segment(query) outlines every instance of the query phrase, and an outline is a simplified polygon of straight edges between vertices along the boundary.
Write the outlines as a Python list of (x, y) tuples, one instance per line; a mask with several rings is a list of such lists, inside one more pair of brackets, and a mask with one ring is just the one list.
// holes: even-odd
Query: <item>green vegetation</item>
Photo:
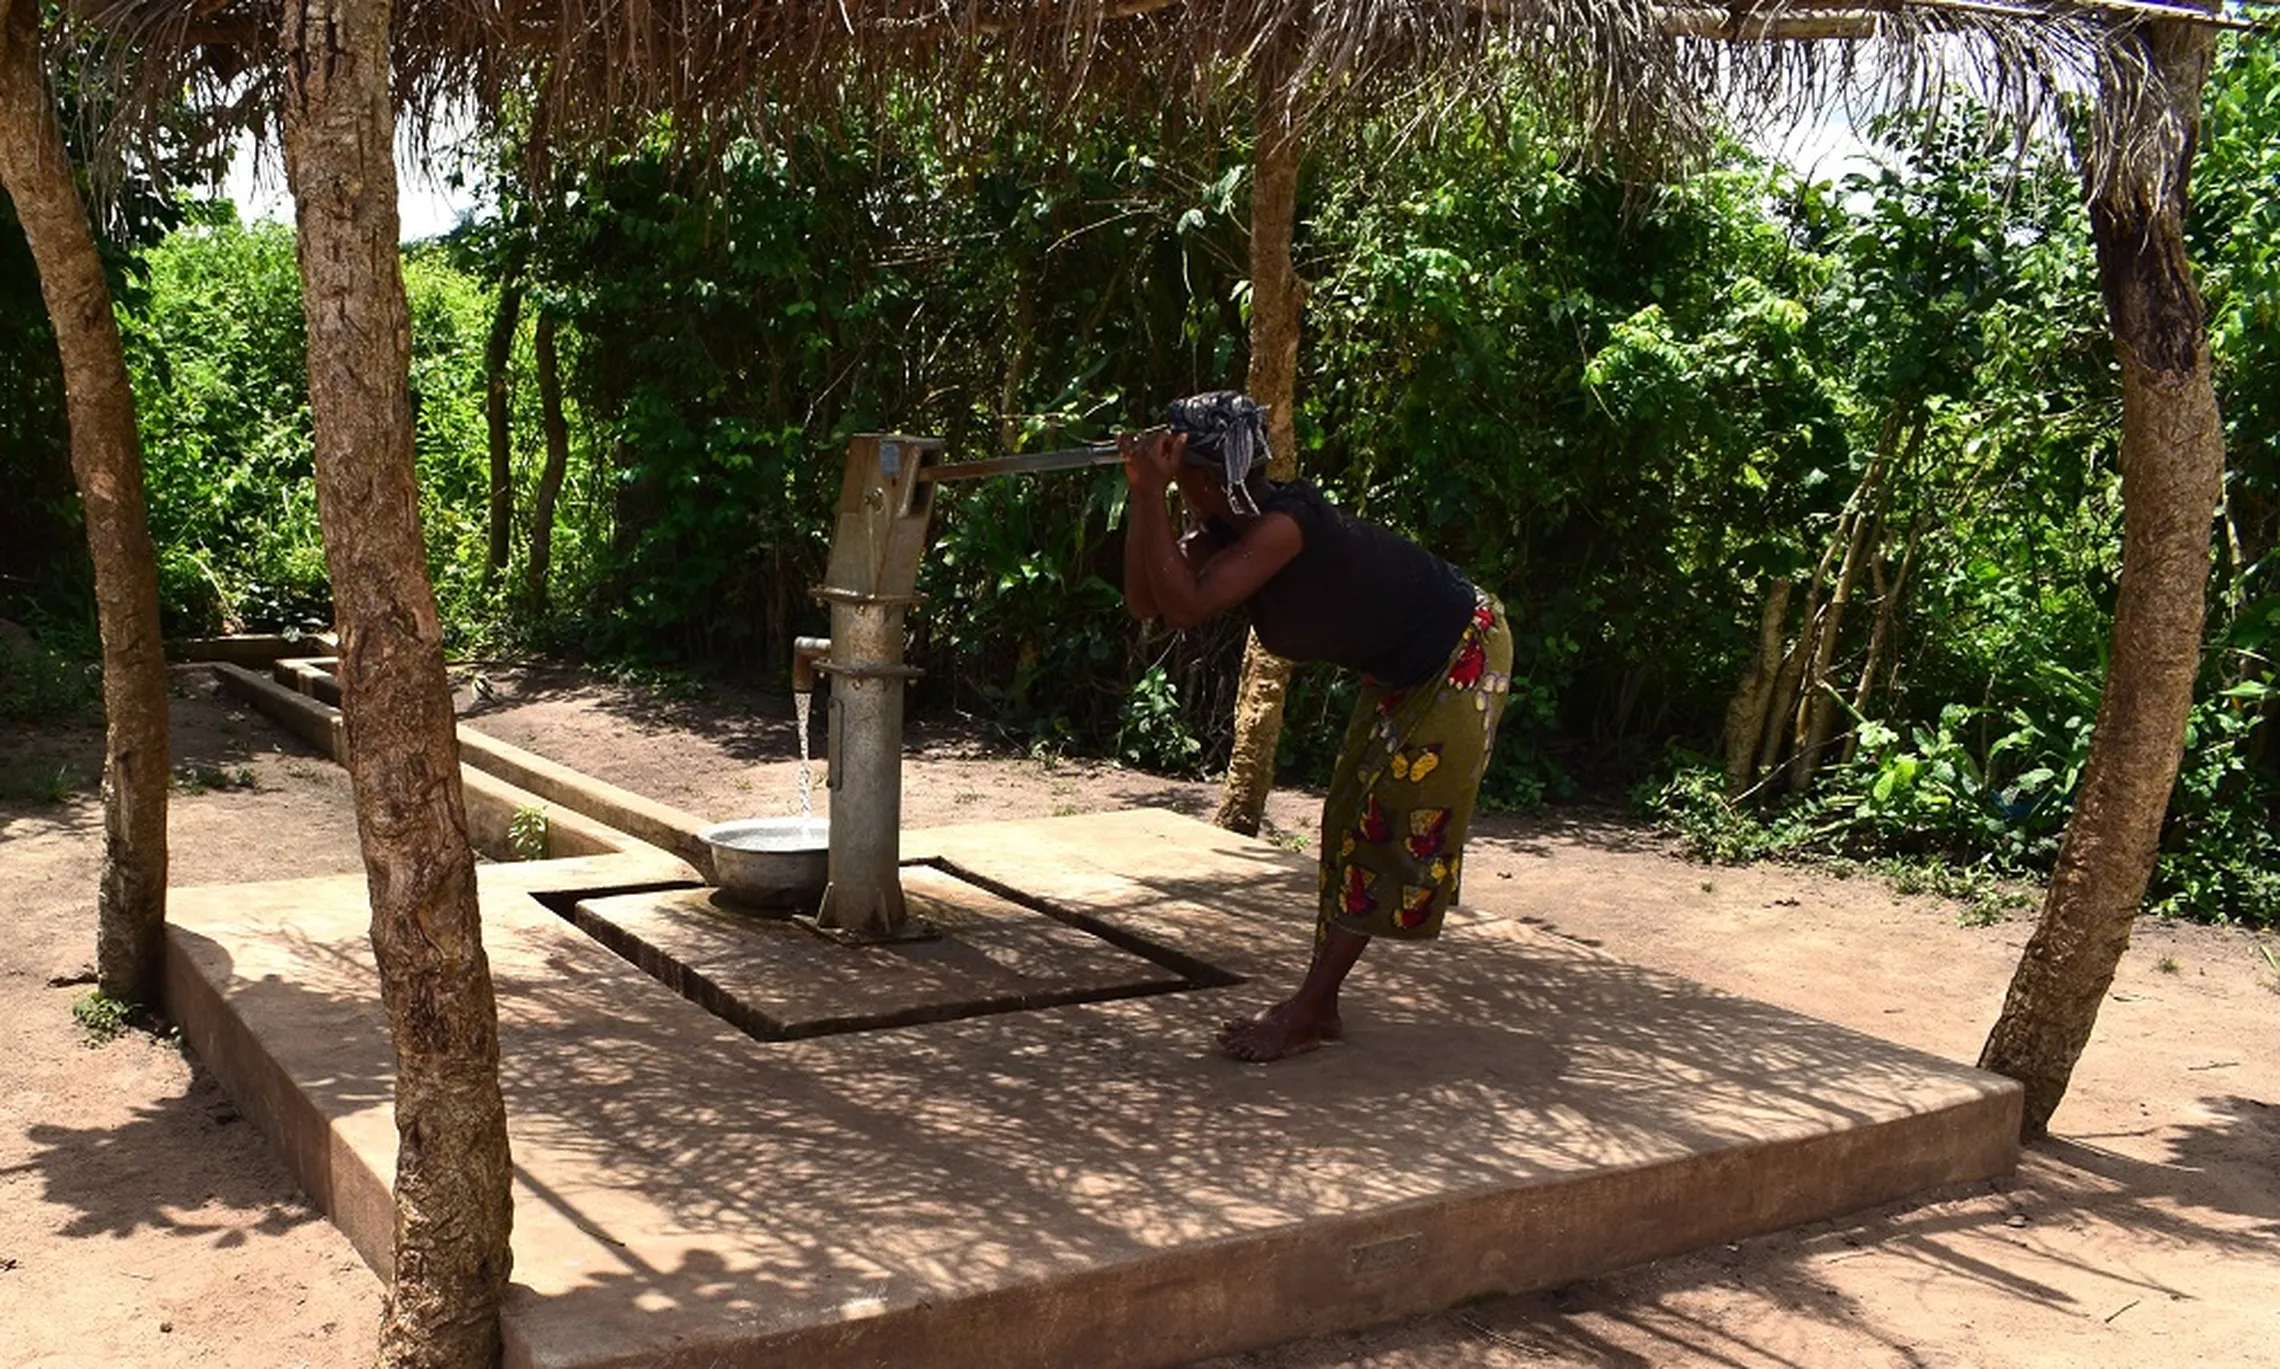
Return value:
[(232, 768), (210, 765), (186, 765), (175, 768), (174, 785), (177, 792), (192, 796), (214, 791), (251, 790), (258, 787), (258, 779), (251, 767), (242, 765)]
[(0, 800), (28, 801), (51, 806), (64, 802), (76, 789), (77, 785), (68, 765), (12, 765), (0, 766)]
[(508, 831), (508, 843), (515, 859), (521, 861), (545, 860), (548, 851), (549, 823), (547, 811), (543, 805), (525, 805), (517, 808), (510, 820)]
[[(1890, 124), (1881, 168), (1815, 184), (1735, 149), (1687, 182), (1649, 189), (1577, 169), (1567, 147), (1520, 111), (1414, 134), (1401, 114), (1310, 147), (1301, 182), (1299, 272), (1309, 283), (1297, 418), (1300, 470), (1339, 499), (1440, 549), (1506, 602), (1518, 640), (1513, 696), (1485, 798), (1505, 806), (1634, 786), (1710, 860), (1792, 857), (1854, 862), (1965, 899), (1978, 919), (2015, 915), (2056, 854), (2096, 710), (2119, 557), (2116, 379), (2076, 183), (2057, 162), (1988, 152), (1987, 130), (1965, 109), (1946, 125)], [(500, 173), (497, 217), (405, 253), (424, 524), (449, 642), (463, 654), (567, 651), (623, 678), (688, 689), (717, 676), (781, 680), (793, 635), (825, 630), (814, 601), (847, 436), (883, 428), (944, 434), (956, 456), (1095, 440), (1180, 393), (1243, 381), (1248, 148), (1201, 132), (1107, 118), (1074, 135), (942, 151), (918, 103), (885, 122), (810, 128), (782, 152), (732, 143), (703, 166), (657, 143), (532, 182)], [(2280, 604), (2267, 568), (2280, 533), (2280, 77), (2269, 45), (2228, 44), (2213, 83), (2191, 230), (2208, 297), (2231, 455), (2203, 677), (2152, 899), (2161, 913), (2267, 924), (2280, 916), (2280, 767), (2269, 728)], [(1192, 775), (1224, 762), (1242, 633), (1232, 622), (1173, 636), (1129, 622), (1118, 595), (1122, 480), (1099, 471), (945, 489), (913, 619), (914, 709), (983, 715), (1026, 744)], [(326, 618), (326, 573), (314, 516), (297, 281), (288, 230), (194, 205), (181, 229), (140, 255), (142, 288), (125, 305), (170, 630), (312, 626)], [(1829, 742), (1730, 783), (1719, 740), (1778, 586), (1822, 597), (1856, 558), (1850, 610), (1798, 715), (1826, 714)], [(487, 566), (486, 342), (504, 299), (518, 310), (503, 358), (515, 517), (506, 566)], [(1319, 781), (1352, 699), (1350, 682), (1302, 669), (1289, 698), (1281, 773)], [(0, 658), (0, 713), (51, 713), (78, 677)], [(41, 631), (85, 618), (71, 594), (7, 583), (0, 610)], [(542, 592), (530, 582), (551, 416), (564, 460)], [(559, 356), (560, 404), (543, 395), (541, 328)]]
[(100, 669), (92, 664), (95, 653), (92, 642), (83, 643), (78, 651), (60, 650), (29, 635), (0, 631), (0, 722), (26, 723), (91, 713), (100, 703)]
[(71, 1012), (81, 1031), (84, 1044), (90, 1049), (99, 1048), (122, 1036), (142, 1022), (142, 1011), (135, 1005), (117, 1000), (98, 992), (90, 992), (73, 1001)]

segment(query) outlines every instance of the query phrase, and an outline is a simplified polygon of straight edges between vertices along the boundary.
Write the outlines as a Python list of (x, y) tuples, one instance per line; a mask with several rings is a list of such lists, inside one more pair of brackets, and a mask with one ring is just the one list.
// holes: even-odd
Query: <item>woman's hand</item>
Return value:
[(1129, 489), (1137, 496), (1161, 498), (1165, 489), (1170, 485), (1184, 455), (1187, 443), (1187, 434), (1171, 434), (1159, 429), (1137, 434), (1120, 434), (1117, 449), (1124, 460)]

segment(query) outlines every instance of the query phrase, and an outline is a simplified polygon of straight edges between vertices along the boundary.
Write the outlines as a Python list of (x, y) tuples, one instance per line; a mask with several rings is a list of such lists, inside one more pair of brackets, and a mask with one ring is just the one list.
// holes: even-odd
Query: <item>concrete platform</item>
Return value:
[[(1517, 923), (1459, 911), (1439, 945), (1375, 947), (1348, 992), (1348, 1043), (1268, 1068), (1237, 1066), (1209, 1047), (1216, 1022), (1269, 1001), (1300, 969), (1311, 917), (1311, 862), (1191, 820), (1144, 811), (906, 833), (905, 857), (1042, 899), (1072, 925), (1145, 942), (1248, 983), (765, 1043), (704, 1011), (553, 910), (694, 877), (662, 852), (484, 867), (484, 915), (502, 1015), (503, 1068), (517, 1167), (515, 1286), (506, 1316), (507, 1364), (517, 1366), (1163, 1366), (1560, 1282), (2009, 1170), (2015, 1162), (2018, 1090), (2007, 1081), (1809, 1019), (1639, 969)], [(394, 1149), (385, 1025), (369, 960), (361, 878), (175, 891), (171, 904), (170, 1006), (188, 1036), (368, 1260), (387, 1267)]]

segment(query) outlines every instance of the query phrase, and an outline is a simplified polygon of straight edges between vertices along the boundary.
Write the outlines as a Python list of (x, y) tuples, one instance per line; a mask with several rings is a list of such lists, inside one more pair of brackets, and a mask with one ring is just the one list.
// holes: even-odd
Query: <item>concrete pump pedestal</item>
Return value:
[[(580, 903), (638, 928), (640, 945), (760, 1003), (819, 1002), (809, 948), (746, 954), (705, 895), (685, 864), (651, 852), (482, 868), (483, 917), (502, 1018), (502, 1070), (516, 1164), (515, 1268), (505, 1325), (509, 1366), (923, 1365), (932, 1369), (1166, 1365), (1545, 1286), (2010, 1170), (2016, 1160), (2017, 1086), (1963, 1066), (1629, 965), (1515, 922), (1459, 910), (1439, 945), (1375, 947), (1347, 991), (1347, 1042), (1263, 1069), (1219, 1058), (1213, 1028), (1284, 993), (1302, 967), (1313, 907), (1313, 864), (1263, 843), (1158, 811), (907, 832), (903, 857), (933, 864), (911, 887), (958, 906), (940, 946), (864, 947), (861, 955), (913, 957), (854, 1006), (833, 998), (781, 1040), (713, 1014), (572, 922)], [(188, 1038), (375, 1269), (389, 1261), (394, 1150), (386, 1025), (369, 956), (364, 880), (355, 876), (172, 893), (168, 1005)], [(882, 1027), (924, 994), (924, 1022)], [(1106, 987), (1123, 997), (1029, 1006)]]

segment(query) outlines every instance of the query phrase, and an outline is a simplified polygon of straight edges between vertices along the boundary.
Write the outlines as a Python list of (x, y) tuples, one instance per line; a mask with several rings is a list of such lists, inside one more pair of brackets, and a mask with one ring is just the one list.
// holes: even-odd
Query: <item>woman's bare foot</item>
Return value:
[(1245, 1062), (1264, 1063), (1312, 1051), (1325, 1042), (1341, 1040), (1343, 1023), (1334, 1009), (1323, 1010), (1305, 1006), (1296, 998), (1269, 1008), (1251, 1018), (1230, 1020), (1223, 1024), (1216, 1039), (1226, 1055)]

